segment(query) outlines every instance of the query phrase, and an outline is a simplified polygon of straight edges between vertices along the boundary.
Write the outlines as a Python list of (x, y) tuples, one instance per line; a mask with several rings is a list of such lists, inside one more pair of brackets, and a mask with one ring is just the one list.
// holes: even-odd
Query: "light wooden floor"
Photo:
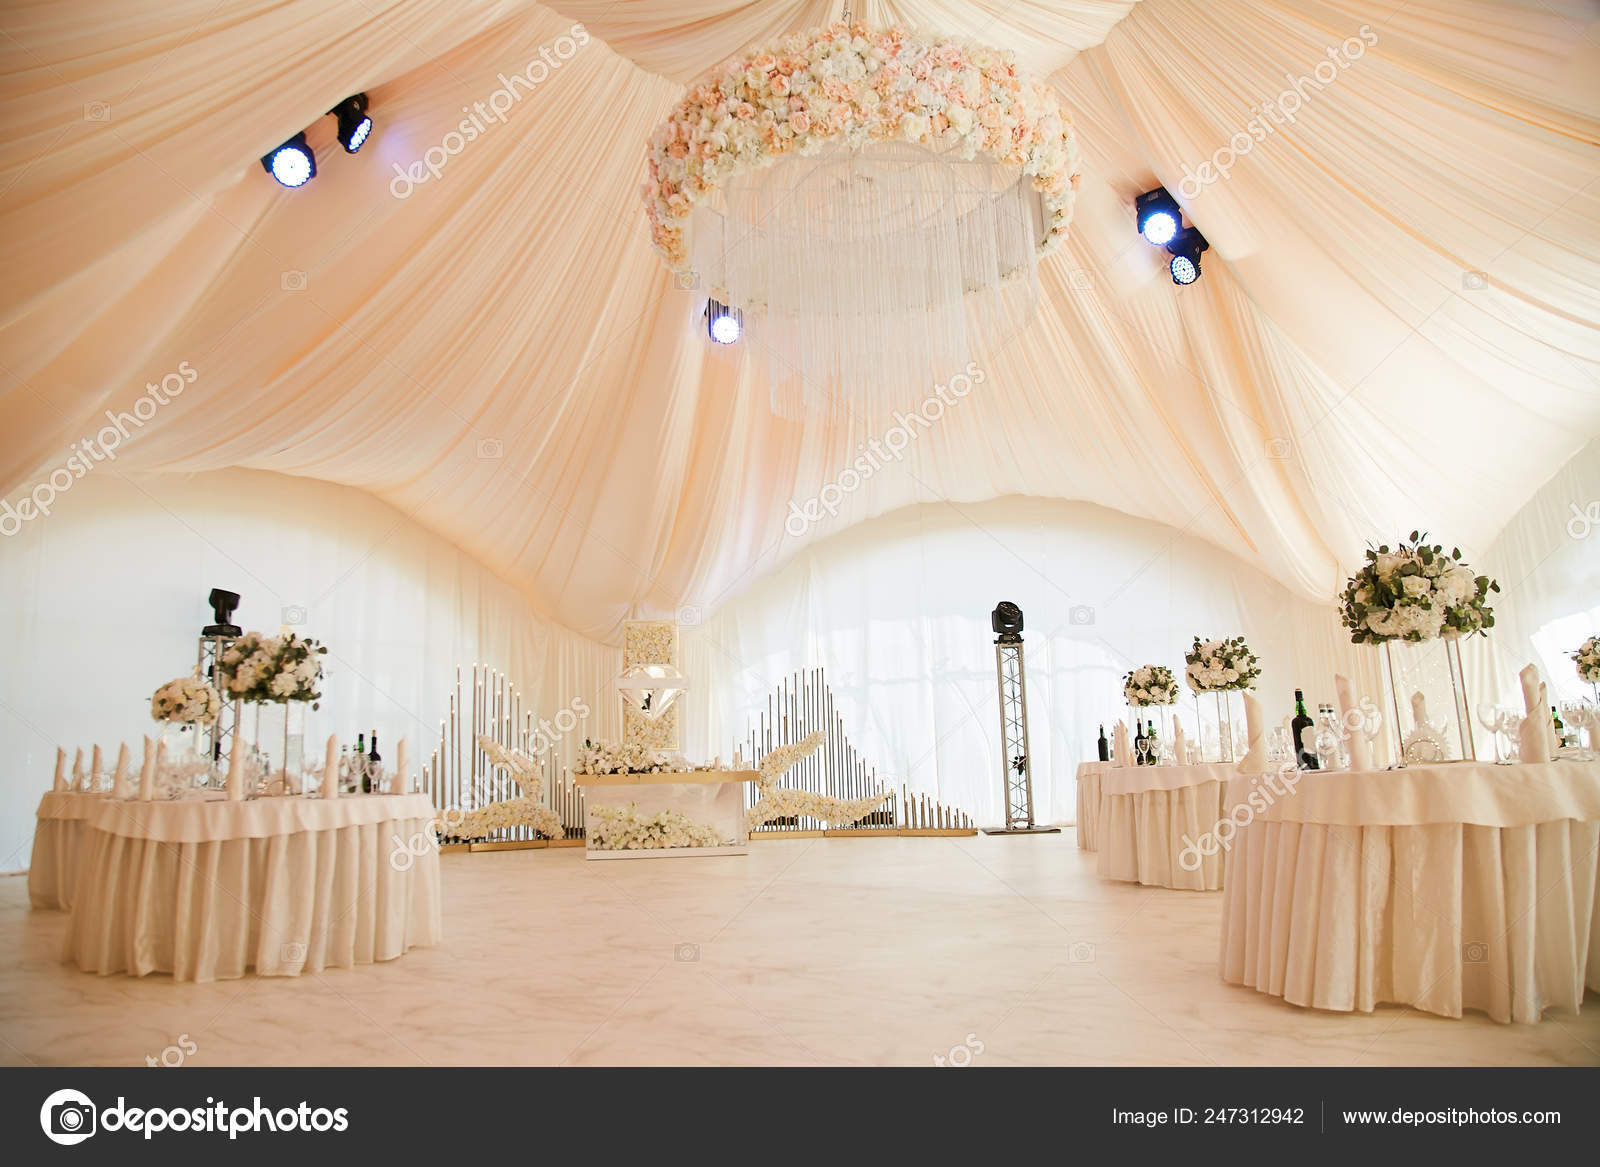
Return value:
[(970, 1064), (1600, 1065), (1600, 998), (1591, 992), (1581, 1017), (1550, 1012), (1539, 1025), (1498, 1025), (1479, 1014), (1451, 1021), (1391, 1007), (1372, 1015), (1317, 1014), (1221, 981), (1215, 971), (1220, 895), (1146, 889), (1101, 881), (1068, 830), (1059, 835), (1010, 838), (794, 840), (753, 844), (748, 857), (587, 864), (579, 849), (443, 856), (446, 941), (391, 963), (294, 979), (249, 979), (205, 985), (87, 975), (59, 962), (65, 917), (28, 910), (24, 878), (0, 878), (0, 1059), (9, 1064), (143, 1064), (171, 1047), (191, 1065), (596, 1064)]

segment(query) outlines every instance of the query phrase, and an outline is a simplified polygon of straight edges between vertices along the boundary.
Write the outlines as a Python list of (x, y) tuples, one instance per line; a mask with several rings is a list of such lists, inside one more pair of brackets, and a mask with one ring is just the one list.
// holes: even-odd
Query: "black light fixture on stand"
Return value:
[(984, 830), (986, 834), (1059, 833), (1058, 827), (1035, 825), (1034, 821), (1026, 710), (1025, 676), (1022, 639), (1023, 615), (1019, 605), (1003, 600), (992, 612), (991, 625), (996, 635), (995, 643), (998, 693), (1000, 709), (1004, 799), (1006, 808), (1006, 821), (1003, 827)]

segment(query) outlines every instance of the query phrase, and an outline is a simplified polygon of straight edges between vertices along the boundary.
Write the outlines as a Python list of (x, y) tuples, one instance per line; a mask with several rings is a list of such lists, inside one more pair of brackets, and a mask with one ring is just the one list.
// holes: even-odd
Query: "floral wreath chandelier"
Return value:
[(826, 395), (849, 400), (911, 382), (924, 388), (1001, 345), (1030, 320), (1037, 296), (1036, 261), (1061, 243), (1071, 218), (1080, 160), (1073, 128), (1053, 89), (1022, 74), (1010, 53), (960, 39), (923, 37), (898, 26), (881, 31), (857, 22), (831, 24), (729, 60), (693, 83), (648, 144), (648, 180), (642, 189), (652, 240), (682, 287), (713, 295), (744, 314), (747, 340), (769, 362), (775, 409), (790, 414)]

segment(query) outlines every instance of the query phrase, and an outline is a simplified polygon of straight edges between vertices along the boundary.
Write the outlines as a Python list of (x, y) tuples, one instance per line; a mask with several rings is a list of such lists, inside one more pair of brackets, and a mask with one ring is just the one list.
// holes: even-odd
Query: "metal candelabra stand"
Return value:
[(1059, 827), (1035, 825), (1031, 781), (1031, 760), (1028, 742), (1024, 653), (1020, 635), (1013, 633), (1000, 636), (995, 645), (1001, 733), (1003, 786), (1006, 811), (1006, 822), (1004, 828), (986, 829), (987, 834), (1059, 833)]

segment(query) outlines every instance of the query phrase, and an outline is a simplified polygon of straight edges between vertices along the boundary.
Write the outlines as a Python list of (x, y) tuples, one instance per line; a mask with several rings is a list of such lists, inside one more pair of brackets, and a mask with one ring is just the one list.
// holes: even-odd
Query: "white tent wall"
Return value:
[(149, 716), (149, 695), (158, 685), (195, 667), (198, 632), (213, 620), (205, 600), (213, 586), (236, 591), (244, 598), (234, 620), (244, 628), (276, 633), (291, 608), (305, 609), (301, 631), (328, 646), (322, 709), (308, 715), (307, 741), (320, 742), (332, 731), (351, 744), (357, 732), (379, 728), (389, 759), (400, 736), (408, 738), (413, 764), (420, 767), (436, 744), (456, 669), (480, 661), (505, 673), (524, 693), (526, 710), (547, 718), (577, 698), (594, 712), (561, 744), (574, 749), (585, 736), (615, 734), (619, 711), (611, 684), (620, 659), (616, 651), (537, 618), (527, 598), (455, 546), (363, 491), (253, 470), (124, 477), (104, 468), (59, 497), (53, 511), (0, 542), (0, 602), (5, 660), (0, 689), (0, 871), (27, 867), (37, 798), (50, 784), (55, 749), (102, 744), (110, 765), (119, 742), (128, 741), (137, 761), (140, 738), (159, 729)]
[[(1146, 663), (1165, 664), (1179, 674), (1192, 639), (1244, 635), (1264, 662), (1259, 691), (1272, 722), (1291, 711), (1294, 688), (1304, 688), (1308, 702), (1333, 701), (1333, 673), (1349, 672), (1366, 692), (1378, 694), (1378, 654), (1349, 645), (1332, 605), (1310, 603), (1216, 546), (1166, 527), (1085, 503), (1015, 497), (978, 504), (939, 504), (905, 509), (805, 547), (784, 567), (685, 633), (685, 662), (693, 683), (685, 726), (688, 751), (727, 757), (780, 678), (799, 668), (824, 666), (851, 738), (885, 779), (943, 798), (987, 824), (1001, 819), (996, 675), (990, 614), (997, 601), (1011, 599), (1024, 609), (1030, 739), (1036, 818), (1062, 824), (1074, 818), (1076, 764), (1094, 757), (1097, 726), (1128, 714), (1120, 696), (1124, 672)], [(1195, 700), (1186, 688), (1176, 710), (1192, 734), (1196, 721)]]

